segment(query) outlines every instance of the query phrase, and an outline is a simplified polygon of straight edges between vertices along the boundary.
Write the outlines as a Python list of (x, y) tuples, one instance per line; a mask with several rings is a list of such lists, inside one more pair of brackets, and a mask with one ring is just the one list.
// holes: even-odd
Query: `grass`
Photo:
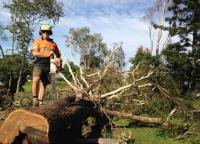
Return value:
[(162, 133), (162, 129), (161, 128), (144, 126), (142, 127), (138, 127), (138, 125), (133, 125), (133, 122), (127, 119), (114, 119), (113, 121), (114, 125), (118, 127), (119, 128), (114, 128), (113, 132), (112, 137), (118, 139), (126, 139), (128, 138), (135, 142), (133, 143), (136, 144), (192, 144), (186, 141), (176, 140), (177, 141), (170, 139), (172, 138), (167, 137)]
[[(31, 90), (32, 92), (31, 88), (32, 90), (31, 86), (32, 88), (32, 83), (33, 82), (29, 81), (28, 82), (27, 81), (23, 87), (25, 91), (24, 92), (23, 91), (24, 95), (29, 96), (30, 95), (31, 96), (32, 95)], [(63, 82), (57, 81), (56, 84), (56, 89), (66, 89), (67, 85), (65, 82)], [(52, 92), (52, 88), (50, 83), (49, 85), (47, 85), (46, 89), (46, 93), (44, 98), (47, 98)]]
[(118, 138), (124, 133), (126, 133), (127, 136), (129, 132), (130, 134), (131, 132), (131, 139), (135, 140), (134, 143), (135, 144), (191, 144), (183, 141), (176, 141), (172, 140), (169, 138), (163, 137), (161, 134), (161, 129), (159, 128), (152, 128), (144, 127), (142, 128), (120, 128), (114, 129), (113, 134), (113, 138)]

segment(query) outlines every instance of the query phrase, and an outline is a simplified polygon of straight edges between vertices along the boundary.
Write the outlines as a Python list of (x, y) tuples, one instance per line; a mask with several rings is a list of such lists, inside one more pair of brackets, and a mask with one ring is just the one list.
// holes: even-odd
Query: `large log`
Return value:
[(141, 122), (146, 123), (159, 123), (160, 125), (161, 121), (162, 123), (161, 118), (153, 118), (140, 116), (129, 114), (131, 113), (126, 113), (122, 112), (109, 110), (107, 109), (103, 109), (103, 111), (109, 115), (118, 117), (130, 119)]
[[(101, 137), (101, 132), (103, 127), (107, 124), (108, 124), (108, 120), (104, 113), (102, 113), (96, 103), (89, 101), (85, 100), (75, 101), (75, 98), (71, 97), (73, 98), (62, 99), (58, 100), (53, 103), (35, 111), (36, 112), (43, 115), (44, 116), (48, 119), (49, 125), (49, 140), (51, 144), (76, 143), (77, 140), (80, 139), (97, 138)], [(83, 130), (84, 126), (88, 125), (87, 120), (89, 117), (93, 117), (95, 120), (95, 124), (91, 126), (91, 132), (90, 132), (85, 135), (83, 134)]]
[[(32, 144), (45, 144), (49, 143), (48, 138), (48, 134), (49, 128), (48, 121), (41, 115), (22, 109), (18, 109), (10, 113), (3, 123), (0, 128), (0, 143), (3, 144), (9, 144), (14, 143), (15, 140), (17, 136), (20, 136), (20, 134), (26, 134), (23, 136), (27, 135), (27, 137)], [(17, 140), (20, 141), (20, 139)], [(16, 142), (19, 143), (21, 142)]]
[[(0, 129), (0, 144), (29, 144), (27, 143), (35, 144), (43, 144), (47, 143), (54, 144), (62, 144), (66, 143), (75, 144), (77, 140), (81, 139), (82, 140), (90, 138), (97, 138), (101, 137), (101, 130), (108, 122), (107, 117), (99, 109), (93, 102), (89, 101), (81, 100), (77, 103), (74, 98), (72, 99), (61, 99), (48, 104), (42, 107), (35, 108), (29, 109), (29, 111), (21, 109), (13, 111), (6, 119), (2, 125)], [(95, 120), (95, 124), (91, 124), (91, 132), (84, 134), (82, 129), (88, 126), (87, 119), (92, 116)]]

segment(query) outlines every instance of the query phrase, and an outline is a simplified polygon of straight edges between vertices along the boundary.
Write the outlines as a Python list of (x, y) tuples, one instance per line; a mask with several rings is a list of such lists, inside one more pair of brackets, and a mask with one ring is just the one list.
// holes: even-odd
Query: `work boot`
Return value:
[(43, 106), (44, 105), (43, 100), (39, 100), (39, 106)]
[(38, 106), (39, 104), (38, 98), (33, 98), (33, 106)]

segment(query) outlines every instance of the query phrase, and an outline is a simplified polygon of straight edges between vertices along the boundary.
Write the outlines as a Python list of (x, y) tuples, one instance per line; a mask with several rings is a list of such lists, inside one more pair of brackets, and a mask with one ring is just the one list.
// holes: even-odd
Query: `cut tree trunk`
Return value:
[[(66, 143), (75, 144), (77, 140), (82, 140), (101, 137), (101, 132), (104, 126), (108, 124), (108, 120), (104, 113), (102, 113), (99, 109), (94, 103), (90, 101), (82, 100), (76, 102), (74, 97), (70, 99), (59, 99), (42, 107), (34, 108), (30, 109), (30, 111), (25, 110), (21, 109), (13, 111), (6, 119), (2, 125), (0, 129), (0, 144), (22, 144), (26, 143), (35, 144), (43, 144), (47, 143), (54, 144), (64, 144)], [(86, 133), (82, 132), (89, 126), (90, 127)], [(91, 125), (89, 119), (95, 119)]]
[[(24, 138), (26, 134), (28, 139), (31, 143), (32, 144), (45, 144), (49, 143), (48, 140), (48, 136), (49, 126), (47, 120), (41, 115), (22, 109), (18, 109), (20, 110), (16, 110), (10, 113), (3, 123), (0, 128), (0, 143), (2, 144), (21, 143), (18, 141), (21, 141), (19, 137), (23, 137), (22, 136), (24, 133)], [(25, 141), (25, 140), (26, 139), (22, 140)]]
[[(151, 118), (147, 117), (137, 116), (131, 114), (114, 111), (111, 111), (106, 109), (102, 109), (94, 102), (85, 100), (75, 101), (75, 97), (67, 97), (69, 98), (59, 99), (49, 103), (42, 107), (33, 108), (29, 111), (21, 109), (13, 111), (6, 119), (0, 128), (0, 143), (5, 144), (22, 144), (26, 143), (37, 144), (46, 144), (44, 143), (59, 144), (68, 143), (73, 144), (77, 143), (79, 139), (83, 142), (88, 142), (91, 140), (99, 140), (102, 130), (109, 122), (106, 114), (114, 116), (126, 118), (142, 122), (149, 123), (161, 123), (161, 118)], [(106, 142), (104, 140), (102, 143)], [(93, 121), (91, 124), (91, 120)]]
[(161, 124), (162, 120), (161, 122), (161, 118), (154, 118), (139, 116), (133, 115), (129, 113), (120, 112), (116, 111), (112, 111), (107, 109), (103, 109), (103, 111), (109, 115), (118, 117), (130, 119), (141, 122), (146, 123), (156, 123)]

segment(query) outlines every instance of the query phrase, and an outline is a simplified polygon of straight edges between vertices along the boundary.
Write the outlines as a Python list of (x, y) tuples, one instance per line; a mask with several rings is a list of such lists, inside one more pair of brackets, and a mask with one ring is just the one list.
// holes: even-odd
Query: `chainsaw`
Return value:
[(52, 91), (52, 98), (53, 100), (57, 99), (56, 94), (56, 73), (60, 71), (61, 69), (61, 64), (62, 66), (60, 58), (54, 58), (54, 54), (53, 53), (50, 57), (50, 73), (51, 77)]

